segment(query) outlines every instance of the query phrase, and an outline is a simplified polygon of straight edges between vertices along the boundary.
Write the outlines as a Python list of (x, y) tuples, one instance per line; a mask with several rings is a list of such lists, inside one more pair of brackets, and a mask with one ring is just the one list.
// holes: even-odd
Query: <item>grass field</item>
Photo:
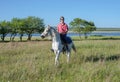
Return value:
[(70, 62), (68, 65), (66, 61), (66, 56), (65, 54), (61, 54), (60, 59), (60, 65), (56, 67), (54, 64), (54, 60), (55, 56), (50, 50), (51, 46), (51, 41), (40, 41), (20, 42), (7, 42), (5, 43), (1, 42), (0, 45), (0, 82), (120, 82), (120, 40), (84, 40), (80, 41), (74, 41), (75, 44), (77, 49), (77, 54), (74, 54), (74, 52), (72, 50)]

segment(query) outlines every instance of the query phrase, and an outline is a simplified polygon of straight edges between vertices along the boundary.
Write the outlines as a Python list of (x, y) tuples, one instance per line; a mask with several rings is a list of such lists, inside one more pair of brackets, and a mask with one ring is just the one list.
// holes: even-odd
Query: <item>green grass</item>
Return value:
[(120, 82), (120, 40), (84, 40), (80, 41), (74, 41), (75, 44), (77, 49), (77, 54), (74, 54), (74, 52), (72, 50), (70, 62), (68, 65), (66, 61), (66, 56), (65, 54), (61, 54), (60, 57), (60, 65), (56, 67), (54, 64), (54, 60), (55, 56), (52, 52), (50, 52), (51, 45), (51, 41), (40, 41), (20, 42), (12, 42), (0, 43), (0, 82), (48, 82)]

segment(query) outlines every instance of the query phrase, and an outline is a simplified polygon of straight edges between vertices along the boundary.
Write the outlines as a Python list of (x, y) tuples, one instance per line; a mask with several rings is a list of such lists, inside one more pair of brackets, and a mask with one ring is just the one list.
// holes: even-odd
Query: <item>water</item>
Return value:
[[(90, 36), (120, 36), (120, 31), (100, 31), (102, 32), (98, 31), (93, 32), (86, 35)], [(68, 33), (67, 35), (72, 37), (73, 36), (79, 36), (79, 33)], [(37, 33), (33, 33), (35, 34), (32, 34), (32, 36), (39, 36), (41, 35)], [(11, 34), (8, 34), (7, 37), (10, 37)], [(81, 34), (81, 36), (84, 36), (84, 34)], [(25, 33), (24, 36), (27, 36)], [(19, 34), (16, 35), (19, 36)]]
[[(93, 32), (86, 35), (91, 36), (120, 36), (120, 31), (108, 31), (110, 32), (106, 31), (100, 31), (102, 32), (95, 31), (97, 32)], [(68, 33), (68, 36), (78, 36), (80, 35), (77, 33)], [(80, 34), (82, 36), (84, 36), (84, 34)]]

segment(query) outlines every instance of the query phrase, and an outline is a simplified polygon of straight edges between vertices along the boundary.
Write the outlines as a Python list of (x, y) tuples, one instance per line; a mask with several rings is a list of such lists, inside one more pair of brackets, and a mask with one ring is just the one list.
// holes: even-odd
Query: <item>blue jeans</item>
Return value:
[(60, 34), (60, 36), (62, 43), (67, 44), (66, 35), (68, 34)]

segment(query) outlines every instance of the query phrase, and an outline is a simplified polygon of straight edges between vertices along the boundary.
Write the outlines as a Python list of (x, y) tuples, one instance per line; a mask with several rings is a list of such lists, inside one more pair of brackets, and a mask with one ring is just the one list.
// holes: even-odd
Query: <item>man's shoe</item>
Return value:
[(54, 50), (52, 49), (51, 50), (54, 54)]

